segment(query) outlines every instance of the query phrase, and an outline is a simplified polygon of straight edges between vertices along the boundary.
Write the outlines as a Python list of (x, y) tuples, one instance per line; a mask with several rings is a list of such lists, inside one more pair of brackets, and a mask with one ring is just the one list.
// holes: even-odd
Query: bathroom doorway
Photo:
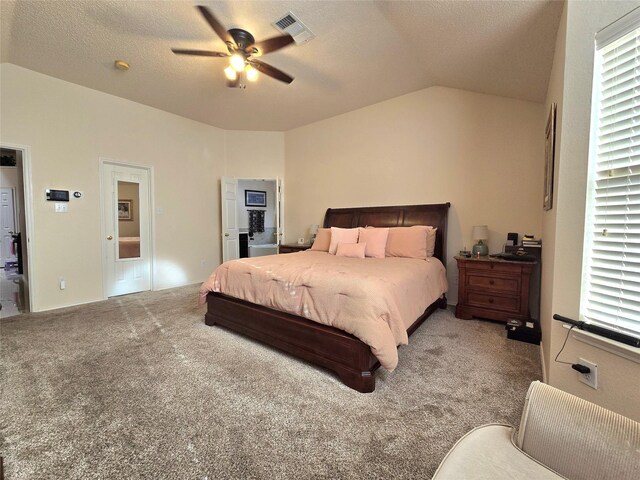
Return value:
[(240, 258), (276, 254), (281, 240), (284, 234), (283, 223), (283, 206), (282, 183), (279, 178), (271, 179), (259, 179), (233, 178), (223, 177), (222, 182), (222, 229), (223, 261)]
[(0, 317), (4, 318), (22, 313), (32, 311), (32, 299), (30, 295), (29, 240), (28, 234), (31, 230), (32, 220), (30, 181), (30, 147), (6, 144), (3, 143), (0, 149), (1, 165), (0, 195), (2, 215), (0, 257)]

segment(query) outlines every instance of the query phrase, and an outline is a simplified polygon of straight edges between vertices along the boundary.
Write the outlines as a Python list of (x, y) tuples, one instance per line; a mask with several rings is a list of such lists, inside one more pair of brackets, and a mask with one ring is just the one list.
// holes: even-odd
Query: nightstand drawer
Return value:
[(507, 312), (519, 313), (520, 309), (520, 300), (519, 296), (505, 296), (493, 295), (482, 293), (468, 292), (466, 303), (467, 305), (472, 306)]
[(485, 271), (498, 272), (503, 272), (514, 273), (519, 275), (522, 269), (520, 264), (514, 263), (501, 262), (483, 261), (473, 261), (473, 263), (469, 264), (468, 267), (470, 271), (477, 271), (481, 272)]
[(469, 288), (478, 287), (484, 289), (482, 290), (489, 293), (496, 292), (501, 292), (517, 294), (520, 290), (520, 276), (516, 277), (486, 276), (469, 272), (467, 276), (467, 285)]

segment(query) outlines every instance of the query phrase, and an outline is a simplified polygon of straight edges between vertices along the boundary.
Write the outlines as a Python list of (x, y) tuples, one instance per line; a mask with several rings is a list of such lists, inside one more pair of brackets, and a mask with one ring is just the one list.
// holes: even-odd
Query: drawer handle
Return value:
[(495, 283), (493, 279), (492, 278), (489, 282), (490, 285), (494, 285), (494, 283)]

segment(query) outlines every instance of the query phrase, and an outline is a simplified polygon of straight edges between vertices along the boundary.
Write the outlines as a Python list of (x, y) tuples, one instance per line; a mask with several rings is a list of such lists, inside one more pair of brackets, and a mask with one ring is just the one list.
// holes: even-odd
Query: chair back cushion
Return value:
[(519, 447), (532, 457), (567, 478), (600, 480), (605, 479), (640, 479), (640, 423), (575, 396), (540, 382), (532, 382), (526, 398), (517, 441)]

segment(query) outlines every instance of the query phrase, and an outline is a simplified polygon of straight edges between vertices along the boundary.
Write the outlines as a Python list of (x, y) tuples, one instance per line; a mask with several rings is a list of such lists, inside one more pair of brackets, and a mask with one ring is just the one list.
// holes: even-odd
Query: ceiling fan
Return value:
[(287, 34), (270, 38), (260, 42), (256, 42), (252, 34), (245, 30), (236, 28), (227, 31), (206, 6), (196, 6), (214, 31), (227, 45), (228, 53), (202, 50), (172, 49), (175, 54), (211, 57), (229, 57), (230, 65), (223, 70), (228, 80), (228, 87), (245, 88), (244, 78), (250, 81), (256, 80), (259, 72), (283, 82), (290, 84), (294, 78), (278, 69), (257, 59), (257, 56), (278, 50), (290, 44), (294, 41), (293, 37)]

